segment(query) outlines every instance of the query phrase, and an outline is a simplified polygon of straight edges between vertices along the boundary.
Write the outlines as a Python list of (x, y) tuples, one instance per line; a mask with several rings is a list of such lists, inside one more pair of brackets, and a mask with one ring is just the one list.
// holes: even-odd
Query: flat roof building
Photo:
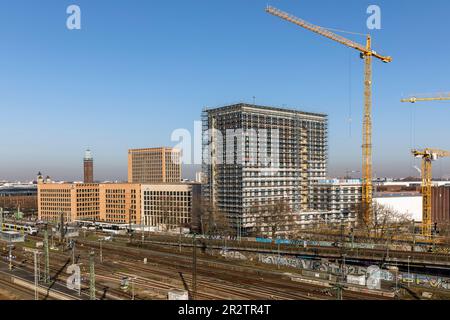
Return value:
[(141, 224), (141, 184), (117, 183), (99, 184), (100, 214), (100, 220), (115, 223), (134, 223)]
[(100, 220), (99, 205), (99, 184), (69, 183), (40, 183), (38, 186), (38, 216), (39, 220), (60, 222), (61, 213), (63, 213), (65, 222), (72, 222), (76, 220)]
[(310, 200), (310, 209), (316, 211), (344, 212), (343, 211), (355, 213), (360, 208), (362, 193), (362, 182), (358, 179), (332, 179), (328, 180), (321, 180), (311, 188), (313, 189), (312, 196)]
[(136, 223), (140, 222), (140, 185), (124, 183), (98, 184), (74, 183), (42, 183), (38, 185), (38, 216), (39, 220), (60, 222), (61, 213), (64, 213), (65, 222), (72, 222), (76, 220), (85, 220), (106, 221), (114, 223)]
[(33, 211), (37, 210), (37, 184), (23, 184), (7, 183), (0, 186), (0, 207), (9, 209), (14, 208), (20, 207), (21, 210), (27, 210)]
[(199, 209), (200, 195), (200, 184), (194, 183), (178, 183), (164, 184), (160, 184), (142, 185), (141, 194), (142, 204), (141, 204), (143, 220), (146, 226), (156, 227), (162, 231), (169, 231), (178, 228), (195, 228), (192, 223), (195, 222), (195, 210)]
[(166, 183), (181, 182), (181, 153), (178, 149), (162, 147), (162, 148), (130, 149), (128, 152), (128, 183), (135, 183), (148, 184), (153, 183)]
[(398, 217), (411, 219), (417, 222), (422, 222), (422, 216), (423, 206), (422, 208), (423, 198), (421, 192), (408, 191), (406, 192), (397, 192), (393, 193), (389, 192), (382, 192), (374, 193), (373, 199), (374, 203), (378, 204), (394, 212)]

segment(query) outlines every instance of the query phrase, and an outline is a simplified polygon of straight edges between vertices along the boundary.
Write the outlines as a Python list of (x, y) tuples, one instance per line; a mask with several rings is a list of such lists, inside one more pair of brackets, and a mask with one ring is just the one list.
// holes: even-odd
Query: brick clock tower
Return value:
[(86, 150), (84, 158), (84, 183), (92, 183), (94, 182), (93, 171), (93, 159), (91, 151), (89, 149), (87, 150)]

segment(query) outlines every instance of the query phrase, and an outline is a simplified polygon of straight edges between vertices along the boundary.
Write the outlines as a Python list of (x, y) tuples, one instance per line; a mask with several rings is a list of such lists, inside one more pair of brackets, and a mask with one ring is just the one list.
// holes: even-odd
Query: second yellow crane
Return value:
[(372, 118), (371, 114), (372, 110), (372, 56), (384, 62), (388, 63), (392, 61), (392, 57), (380, 55), (372, 49), (371, 36), (367, 35), (366, 41), (365, 45), (360, 44), (334, 33), (328, 30), (305, 21), (273, 7), (267, 6), (266, 12), (304, 28), (332, 40), (359, 51), (361, 56), (365, 60), (364, 77), (364, 117), (363, 121), (362, 168), (362, 178), (363, 182), (362, 197), (363, 221), (370, 226), (373, 218), (372, 205), (373, 190), (372, 179)]
[(426, 237), (430, 237), (432, 233), (432, 167), (432, 162), (440, 158), (446, 157), (450, 157), (450, 152), (442, 150), (436, 149), (427, 148), (423, 150), (413, 150), (412, 153), (416, 158), (422, 158), (422, 168), (421, 172), (422, 178), (422, 193), (423, 201), (422, 224), (422, 235)]
[[(450, 152), (429, 148), (422, 151), (414, 150), (412, 152), (415, 157), (422, 159), (422, 169), (421, 173), (422, 177), (422, 194), (423, 198), (422, 229), (422, 234), (426, 237), (430, 237), (432, 233), (432, 161), (436, 160), (443, 157), (450, 157)], [(422, 97), (412, 96), (405, 99), (401, 99), (401, 102), (410, 103), (433, 101), (450, 101), (450, 93), (442, 93)]]

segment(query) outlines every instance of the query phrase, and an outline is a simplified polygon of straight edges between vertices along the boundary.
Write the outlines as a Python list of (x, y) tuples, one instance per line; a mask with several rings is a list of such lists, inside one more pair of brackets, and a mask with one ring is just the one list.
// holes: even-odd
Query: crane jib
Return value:
[[(270, 6), (266, 7), (266, 12), (300, 26), (311, 31), (347, 46), (355, 49), (359, 51), (363, 54), (367, 56), (373, 56), (377, 58), (386, 63), (392, 62), (392, 57), (380, 55), (369, 47), (355, 42), (344, 37), (336, 34), (326, 29), (311, 23)], [(370, 37), (368, 34), (368, 41), (370, 44)]]

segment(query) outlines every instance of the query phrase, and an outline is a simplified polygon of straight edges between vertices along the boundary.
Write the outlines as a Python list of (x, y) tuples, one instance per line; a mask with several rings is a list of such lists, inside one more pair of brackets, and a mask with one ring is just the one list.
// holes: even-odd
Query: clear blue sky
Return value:
[[(392, 64), (374, 62), (374, 170), (377, 176), (393, 175), (397, 176), (416, 175), (409, 151), (413, 147), (437, 147), (450, 150), (450, 103), (400, 104), (400, 98), (409, 94), (450, 91), (449, 35), (450, 25), (450, 2), (446, 0), (415, 1), (315, 0), (169, 0), (0, 0), (0, 82), (1, 138), (0, 178), (30, 180), (39, 170), (57, 179), (81, 179), (83, 150), (89, 146), (94, 152), (96, 179), (125, 179), (127, 148), (172, 145), (170, 134), (177, 128), (192, 129), (204, 106), (216, 106), (239, 101), (251, 101), (255, 95), (257, 104), (296, 107), (306, 111), (321, 112), (329, 114), (329, 166), (331, 175), (342, 175), (347, 170), (360, 170), (363, 81), (362, 63), (357, 52), (267, 14), (263, 9), (269, 3), (318, 25), (366, 33), (367, 6), (378, 3), (382, 10), (382, 30), (372, 31), (375, 51), (394, 57)], [(82, 31), (69, 31), (66, 27), (66, 7), (71, 4), (80, 5), (82, 12)], [(436, 175), (450, 175), (450, 160), (442, 160), (434, 166)], [(348, 117), (351, 112), (353, 121), (350, 134)], [(353, 40), (364, 41), (360, 36), (352, 36)]]

